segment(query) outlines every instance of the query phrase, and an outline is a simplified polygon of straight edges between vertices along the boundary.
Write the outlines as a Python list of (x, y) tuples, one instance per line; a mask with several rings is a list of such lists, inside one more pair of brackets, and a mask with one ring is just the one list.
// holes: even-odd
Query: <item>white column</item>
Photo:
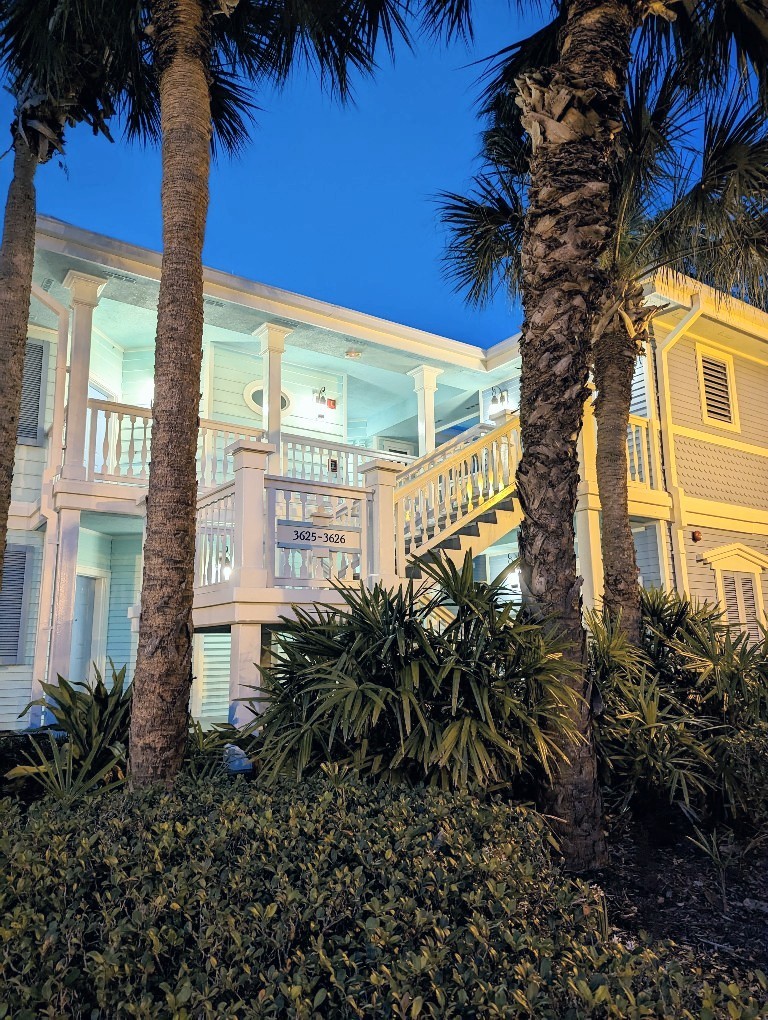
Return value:
[(395, 490), (397, 477), (403, 467), (390, 461), (376, 460), (369, 462), (361, 467), (365, 487), (373, 490), (372, 526), (368, 538), (368, 556), (370, 568), (366, 581), (368, 587), (380, 583), (389, 588), (397, 585), (395, 546)]
[(260, 686), (260, 676), (257, 664), (261, 664), (262, 654), (262, 625), (249, 623), (247, 624), (232, 624), (231, 632), (229, 703), (229, 722), (233, 725), (240, 727), (252, 721), (253, 713), (249, 707), (241, 703), (239, 699), (249, 699), (257, 697)]
[(72, 330), (66, 421), (66, 444), (62, 474), (64, 478), (85, 479), (85, 453), (87, 402), (93, 310), (97, 306), (100, 295), (107, 281), (102, 278), (70, 270), (64, 280), (64, 286), (71, 292)]
[(434, 397), (437, 386), (437, 379), (443, 370), (439, 368), (423, 365), (407, 373), (413, 380), (418, 403), (418, 431), (419, 457), (435, 451), (435, 402)]
[(274, 456), (270, 462), (270, 469), (275, 473), (280, 473), (279, 468), (281, 453), (281, 438), (282, 358), (285, 348), (285, 340), (291, 329), (272, 323), (266, 323), (252, 333), (259, 340), (263, 369), (263, 425), (266, 441), (275, 448)]
[(48, 682), (56, 684), (58, 675), (69, 678), (71, 652), (80, 523), (80, 510), (62, 509), (59, 514), (59, 534), (51, 640), (50, 661), (48, 673)]
[(275, 452), (273, 446), (249, 440), (239, 440), (227, 447), (226, 452), (233, 457), (235, 483), (234, 530), (234, 558), (231, 582), (233, 587), (250, 587), (263, 588), (267, 586), (267, 573), (265, 559), (265, 525), (266, 515), (264, 478), (269, 456)]

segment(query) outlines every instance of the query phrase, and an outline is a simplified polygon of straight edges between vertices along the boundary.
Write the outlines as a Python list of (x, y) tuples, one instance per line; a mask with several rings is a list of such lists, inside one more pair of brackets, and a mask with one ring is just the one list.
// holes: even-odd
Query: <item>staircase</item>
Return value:
[(519, 419), (506, 411), (501, 421), (491, 428), (483, 426), (411, 464), (399, 477), (395, 495), (395, 523), (397, 574), (418, 579), (422, 573), (414, 559), (430, 552), (442, 552), (459, 566), (467, 552), (477, 555), (515, 528), (521, 519), (518, 502), (515, 497), (515, 474), (520, 454)]

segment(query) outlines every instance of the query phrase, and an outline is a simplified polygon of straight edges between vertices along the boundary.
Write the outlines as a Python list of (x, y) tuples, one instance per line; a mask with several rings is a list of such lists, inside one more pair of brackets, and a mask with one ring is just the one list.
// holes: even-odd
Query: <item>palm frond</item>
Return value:
[(473, 192), (468, 197), (446, 192), (440, 196), (440, 218), (449, 227), (450, 237), (444, 257), (445, 272), (457, 289), (465, 294), (470, 304), (481, 306), (487, 304), (503, 285), (511, 297), (519, 296), (522, 275), (521, 252), (525, 210), (523, 200), (513, 180), (500, 175), (492, 177), (482, 175), (476, 178)]

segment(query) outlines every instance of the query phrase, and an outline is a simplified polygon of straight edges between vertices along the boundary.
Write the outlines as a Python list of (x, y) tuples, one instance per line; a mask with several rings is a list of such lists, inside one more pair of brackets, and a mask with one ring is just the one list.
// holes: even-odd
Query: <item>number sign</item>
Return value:
[(307, 548), (330, 549), (338, 548), (347, 551), (357, 551), (361, 549), (360, 533), (359, 529), (345, 529), (333, 527), (318, 526), (305, 522), (278, 522), (276, 531), (277, 544), (278, 548)]

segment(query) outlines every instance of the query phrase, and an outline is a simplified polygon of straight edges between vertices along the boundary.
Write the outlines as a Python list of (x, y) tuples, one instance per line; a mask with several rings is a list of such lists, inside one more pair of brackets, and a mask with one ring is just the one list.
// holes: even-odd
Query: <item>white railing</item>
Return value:
[(350, 583), (364, 580), (369, 572), (368, 561), (371, 495), (367, 491), (357, 488), (304, 480), (291, 481), (267, 476), (265, 483), (267, 509), (266, 522), (266, 568), (268, 585), (278, 587), (329, 587), (333, 582)]
[(658, 450), (653, 422), (646, 418), (631, 415), (628, 422), (627, 437), (628, 478), (630, 483), (637, 484), (649, 489), (659, 488), (660, 474), (658, 460)]
[(232, 481), (209, 491), (198, 500), (197, 519), (195, 585), (204, 586), (229, 581), (235, 560), (237, 536), (235, 526), (235, 483)]
[(508, 420), (488, 434), (463, 447), (395, 492), (396, 561), (398, 574), (405, 574), (405, 566), (412, 557), (423, 553), (443, 536), (454, 532), (463, 521), (470, 518), (494, 497), (513, 488), (516, 468), (520, 457), (520, 434), (518, 417), (510, 415)]
[(409, 483), (412, 479), (436, 466), (455, 454), (459, 450), (493, 431), (496, 425), (480, 422), (445, 444), (440, 445), (431, 453), (421, 457), (406, 468), (398, 477), (398, 486), (401, 487)]
[[(148, 480), (151, 451), (152, 413), (149, 409), (107, 401), (92, 399), (88, 401), (88, 441), (86, 471), (89, 480), (144, 484)], [(233, 478), (233, 461), (226, 448), (239, 439), (262, 440), (264, 430), (201, 419), (198, 442), (198, 476), (201, 489), (213, 488)]]
[(386, 460), (405, 465), (414, 461), (412, 457), (343, 444), (283, 433), (281, 439), (282, 448), (281, 459), (281, 475), (287, 478), (299, 478), (314, 481), (356, 487), (364, 485), (362, 467), (374, 460)]

